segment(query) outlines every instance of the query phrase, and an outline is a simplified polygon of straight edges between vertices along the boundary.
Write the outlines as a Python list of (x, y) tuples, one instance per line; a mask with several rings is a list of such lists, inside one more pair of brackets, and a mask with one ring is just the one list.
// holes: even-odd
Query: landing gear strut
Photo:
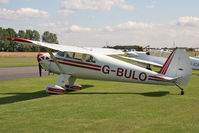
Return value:
[(147, 65), (146, 68), (147, 69), (152, 71), (151, 66), (152, 65)]
[(180, 90), (181, 88), (181, 95), (184, 95), (184, 89), (177, 84), (176, 85)]

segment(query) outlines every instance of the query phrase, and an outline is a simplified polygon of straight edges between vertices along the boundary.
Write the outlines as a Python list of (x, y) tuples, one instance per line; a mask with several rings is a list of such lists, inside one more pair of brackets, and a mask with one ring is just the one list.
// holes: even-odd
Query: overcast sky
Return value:
[(66, 45), (87, 46), (101, 47), (108, 45), (149, 45), (152, 47), (173, 47), (173, 43), (174, 41), (176, 46), (199, 47), (199, 0), (0, 0), (0, 27), (7, 28), (13, 28), (18, 31), (20, 29), (31, 29), (38, 30), (41, 34), (47, 30), (57, 34), (60, 44)]

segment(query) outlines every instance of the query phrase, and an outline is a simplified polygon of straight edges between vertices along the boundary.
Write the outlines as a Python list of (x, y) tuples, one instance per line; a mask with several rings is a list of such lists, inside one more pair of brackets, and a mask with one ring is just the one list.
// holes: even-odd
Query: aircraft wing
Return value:
[(86, 54), (98, 53), (101, 54), (106, 55), (123, 54), (123, 52), (113, 49), (103, 48), (91, 48), (72, 46), (56, 44), (42, 42), (29, 40), (20, 38), (10, 37), (9, 36), (8, 40), (16, 42), (23, 44), (36, 45), (45, 47), (56, 50), (61, 51), (74, 52)]
[(87, 49), (93, 52), (94, 52), (105, 55), (116, 55), (123, 54), (125, 53), (120, 50), (113, 49), (109, 48), (104, 48), (90, 47), (84, 47)]
[(148, 64), (160, 67), (164, 66), (163, 65), (155, 62), (139, 59), (138, 59), (131, 57), (120, 56), (120, 57), (131, 60), (145, 64)]

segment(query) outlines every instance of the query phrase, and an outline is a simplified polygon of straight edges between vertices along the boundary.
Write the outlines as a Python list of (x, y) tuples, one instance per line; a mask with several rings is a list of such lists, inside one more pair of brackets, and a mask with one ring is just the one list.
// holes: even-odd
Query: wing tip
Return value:
[(28, 43), (33, 43), (29, 40), (20, 38), (12, 37), (8, 37), (7, 40), (19, 42)]

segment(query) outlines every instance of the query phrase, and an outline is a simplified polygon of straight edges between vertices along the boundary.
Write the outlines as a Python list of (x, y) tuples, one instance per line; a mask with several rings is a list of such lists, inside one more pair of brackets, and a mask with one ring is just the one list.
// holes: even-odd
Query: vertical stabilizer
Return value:
[(183, 86), (187, 84), (190, 78), (191, 73), (192, 71), (190, 62), (189, 57), (187, 53), (184, 49), (175, 49), (170, 55), (163, 66), (159, 73), (173, 78), (177, 78), (176, 84), (181, 85)]

